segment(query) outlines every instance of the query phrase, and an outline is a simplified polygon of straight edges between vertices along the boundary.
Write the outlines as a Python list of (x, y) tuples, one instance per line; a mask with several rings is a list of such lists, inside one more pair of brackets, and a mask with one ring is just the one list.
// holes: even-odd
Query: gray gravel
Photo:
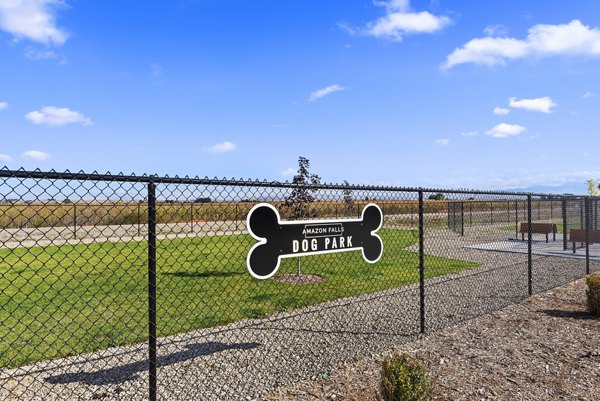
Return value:
[[(246, 320), (218, 328), (199, 330), (159, 340), (158, 396), (162, 400), (244, 400), (259, 399), (276, 388), (304, 379), (324, 375), (335, 366), (388, 350), (396, 345), (419, 337), (419, 293), (417, 284), (375, 294), (329, 302), (292, 312), (282, 313), (263, 319)], [(442, 229), (428, 230), (425, 247), (428, 254), (473, 261), (482, 264), (479, 268), (429, 280), (426, 287), (426, 319), (428, 331), (436, 330), (496, 310), (525, 298), (528, 294), (527, 255), (485, 251), (465, 247), (475, 243), (500, 240), (511, 234), (487, 228), (471, 231), (464, 238)], [(0, 369), (0, 399), (54, 400), (75, 399), (142, 400), (147, 398), (146, 344), (118, 347), (97, 352), (35, 364), (16, 369)], [(533, 291), (538, 292), (573, 280), (585, 274), (585, 261), (566, 258), (535, 256), (533, 262)], [(600, 270), (600, 263), (592, 262), (592, 270)]]
[(296, 401), (336, 400), (343, 401), (378, 401), (382, 358), (395, 353), (408, 353), (421, 361), (426, 367), (432, 386), (432, 399), (440, 401), (470, 400), (507, 401), (574, 400), (599, 400), (600, 376), (598, 370), (600, 359), (600, 319), (595, 319), (587, 312), (585, 297), (585, 279), (580, 279), (554, 289), (538, 294), (494, 312), (436, 332), (415, 341), (404, 343), (382, 354), (365, 357), (358, 361), (334, 368), (327, 380), (304, 380), (276, 390), (269, 399)]

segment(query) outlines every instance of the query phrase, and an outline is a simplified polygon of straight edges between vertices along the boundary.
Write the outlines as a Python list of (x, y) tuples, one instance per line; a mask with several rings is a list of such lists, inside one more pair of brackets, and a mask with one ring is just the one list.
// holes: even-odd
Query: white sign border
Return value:
[[(383, 254), (383, 250), (384, 246), (383, 241), (377, 233), (383, 224), (383, 213), (380, 207), (374, 203), (370, 203), (364, 206), (361, 213), (361, 218), (357, 219), (321, 220), (304, 220), (282, 221), (278, 210), (272, 205), (268, 203), (259, 203), (252, 207), (246, 218), (246, 226), (248, 231), (253, 238), (258, 241), (249, 251), (246, 258), (247, 269), (251, 276), (257, 279), (264, 280), (269, 278), (276, 274), (280, 266), (282, 258), (288, 258), (312, 255), (334, 253), (352, 251), (360, 249), (364, 260), (368, 263), (373, 264), (377, 263), (381, 258)], [(373, 206), (378, 209), (382, 217), (379, 226), (369, 233), (378, 238), (382, 246), (381, 251), (377, 259), (373, 261), (367, 260), (364, 253), (364, 247), (357, 247), (338, 249), (319, 251), (312, 251), (295, 254), (291, 254), (279, 255), (275, 269), (269, 275), (263, 276), (255, 275), (250, 266), (250, 257), (255, 248), (267, 243), (267, 239), (258, 236), (254, 234), (250, 226), (250, 218), (255, 209), (265, 206), (273, 210), (277, 217), (278, 225), (320, 224), (329, 224), (355, 222), (363, 222), (365, 210), (369, 207)]]

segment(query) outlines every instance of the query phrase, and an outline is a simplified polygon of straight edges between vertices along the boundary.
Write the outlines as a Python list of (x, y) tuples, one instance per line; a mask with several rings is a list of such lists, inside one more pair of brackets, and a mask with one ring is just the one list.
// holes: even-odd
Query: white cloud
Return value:
[(396, 41), (401, 41), (404, 34), (417, 33), (431, 33), (440, 30), (449, 23), (448, 17), (438, 17), (433, 15), (428, 12), (409, 13), (399, 12), (395, 12), (387, 15), (367, 25), (367, 31), (369, 35), (379, 38), (384, 38)]
[(309, 98), (309, 101), (313, 102), (327, 95), (338, 91), (342, 91), (347, 89), (347, 88), (337, 84), (334, 84), (318, 90), (312, 93)]
[(516, 39), (506, 38), (476, 38), (467, 43), (463, 48), (457, 49), (447, 57), (445, 68), (450, 68), (456, 65), (469, 62), (491, 66), (500, 64), (504, 66), (506, 58), (513, 59), (524, 57), (527, 53), (527, 47), (525, 43)]
[(484, 34), (488, 36), (505, 36), (508, 34), (509, 30), (507, 27), (501, 24), (498, 24), (494, 25), (489, 25), (484, 28)]
[(345, 31), (349, 34), (352, 35), (356, 35), (360, 33), (360, 30), (349, 25), (348, 23), (344, 22), (340, 22), (336, 25), (338, 25), (338, 27)]
[(0, 102), (0, 111), (6, 109), (8, 107), (8, 103), (6, 102)]
[(281, 172), (280, 171), (280, 175), (285, 176), (293, 176), (295, 175), (297, 171), (293, 168), (290, 167), (285, 170)]
[(41, 151), (35, 150), (30, 150), (25, 152), (21, 155), (22, 157), (31, 159), (41, 161), (48, 159), (50, 156), (49, 154)]
[(512, 108), (516, 108), (523, 109), (545, 113), (552, 113), (552, 109), (558, 105), (548, 96), (545, 97), (529, 99), (517, 99), (514, 97), (509, 98), (509, 106)]
[(579, 20), (572, 20), (569, 24), (549, 25), (540, 24), (529, 28), (526, 39), (520, 39), (505, 37), (495, 37), (475, 38), (466, 43), (463, 47), (455, 49), (447, 58), (444, 67), (451, 68), (456, 65), (467, 63), (481, 64), (489, 66), (500, 65), (505, 65), (508, 60), (512, 60), (529, 57), (545, 57), (562, 55), (581, 56), (600, 56), (600, 28), (591, 28), (582, 24)]
[(582, 96), (582, 98), (588, 98), (592, 97), (596, 95), (595, 93), (590, 91), (586, 91)]
[(461, 136), (468, 137), (472, 137), (477, 136), (479, 135), (479, 131), (475, 130), (476, 131), (471, 131), (463, 132), (462, 131)]
[(78, 123), (84, 125), (91, 125), (92, 121), (80, 112), (71, 110), (68, 108), (59, 108), (52, 106), (42, 107), (41, 111), (33, 111), (26, 114), (24, 118), (37, 125), (42, 124), (54, 126), (62, 126), (67, 124)]
[(41, 50), (31, 47), (27, 47), (24, 52), (25, 57), (31, 60), (37, 61), (44, 60), (56, 60), (56, 59), (60, 60), (60, 64), (66, 64), (67, 60), (66, 57), (62, 56), (55, 52), (50, 50), (44, 49), (46, 50)]
[(15, 40), (27, 39), (31, 41), (49, 45), (61, 45), (67, 40), (68, 36), (66, 32), (60, 28), (56, 26), (55, 17), (56, 8), (66, 6), (63, 0), (2, 0), (0, 3), (0, 29), (12, 34)]
[(496, 107), (493, 109), (493, 113), (497, 115), (506, 115), (510, 113), (510, 109), (498, 107)]
[(400, 42), (405, 34), (427, 33), (432, 33), (441, 30), (452, 22), (447, 16), (436, 16), (426, 11), (416, 12), (410, 10), (409, 0), (388, 0), (386, 1), (374, 1), (374, 5), (385, 8), (386, 14), (374, 21), (369, 22), (365, 28), (359, 29), (350, 27), (345, 24), (339, 25), (353, 35), (357, 33), (378, 38)]
[(224, 141), (226, 142), (216, 144), (209, 148), (208, 149), (209, 152), (214, 153), (223, 153), (235, 151), (237, 147), (234, 143), (229, 141)]
[(450, 140), (447, 138), (443, 138), (435, 140), (435, 144), (440, 146), (444, 146), (449, 144)]
[(501, 123), (486, 131), (486, 135), (496, 138), (507, 138), (507, 137), (519, 135), (527, 129), (519, 124), (513, 124)]
[(377, 6), (386, 8), (387, 12), (402, 11), (408, 11), (410, 4), (410, 0), (373, 0), (373, 4)]
[(8, 155), (4, 154), (0, 154), (0, 162), (7, 163), (5, 162), (10, 162), (12, 159), (12, 157)]

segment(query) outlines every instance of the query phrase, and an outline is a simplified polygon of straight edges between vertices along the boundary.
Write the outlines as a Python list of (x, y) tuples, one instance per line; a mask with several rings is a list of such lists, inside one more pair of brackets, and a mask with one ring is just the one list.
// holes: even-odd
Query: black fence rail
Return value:
[[(575, 280), (600, 268), (598, 198), (540, 194), (325, 184), (309, 187), (277, 182), (12, 170), (2, 169), (0, 173), (0, 399), (28, 400), (79, 399), (244, 400), (265, 397), (276, 388), (306, 378), (327, 374), (335, 366), (375, 353), (383, 352), (397, 344), (503, 307), (541, 291)], [(248, 233), (246, 218), (252, 207), (265, 202), (276, 208), (282, 220), (358, 220), (367, 205), (374, 203), (383, 211), (383, 224), (378, 233), (384, 245), (382, 258), (375, 264), (366, 263), (359, 250), (282, 259), (278, 272), (268, 280), (257, 280), (247, 271), (247, 254), (257, 241)]]

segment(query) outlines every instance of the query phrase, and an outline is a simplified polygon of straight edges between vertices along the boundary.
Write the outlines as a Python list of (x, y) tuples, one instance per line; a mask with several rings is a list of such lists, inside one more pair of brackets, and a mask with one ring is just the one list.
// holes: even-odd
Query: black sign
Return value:
[(381, 239), (376, 233), (383, 224), (383, 215), (379, 207), (374, 204), (368, 204), (364, 208), (360, 219), (352, 219), (324, 221), (281, 221), (278, 211), (270, 204), (263, 203), (255, 206), (249, 212), (247, 219), (247, 225), (249, 233), (260, 242), (253, 246), (247, 257), (247, 267), (252, 276), (259, 279), (266, 279), (275, 274), (279, 267), (281, 258), (285, 258), (357, 250), (362, 250), (363, 258), (370, 263), (375, 263), (381, 258), (383, 250), (383, 243)]

